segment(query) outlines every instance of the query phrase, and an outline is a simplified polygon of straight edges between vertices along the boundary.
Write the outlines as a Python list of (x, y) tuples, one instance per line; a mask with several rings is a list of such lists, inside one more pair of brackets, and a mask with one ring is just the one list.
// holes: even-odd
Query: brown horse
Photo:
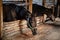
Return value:
[(37, 34), (36, 33), (36, 32), (35, 28), (32, 26), (31, 22), (32, 20), (31, 21), (32, 16), (31, 18), (31, 13), (26, 9), (22, 6), (20, 6), (13, 4), (3, 4), (3, 12), (4, 16), (3, 14), (3, 20), (4, 22), (8, 22), (16, 20), (21, 20), (21, 21), (25, 19), (26, 20), (27, 20), (28, 24), (27, 22), (27, 26), (32, 30), (33, 35)]
[(16, 20), (16, 17), (15, 6), (14, 4), (3, 4), (3, 21), (6, 22), (12, 21)]
[(45, 8), (44, 6), (36, 5), (38, 4), (33, 4), (33, 11), (32, 16), (39, 17), (39, 15), (43, 23), (44, 21), (44, 14), (46, 14), (48, 18), (50, 18), (53, 22), (52, 15), (52, 9)]

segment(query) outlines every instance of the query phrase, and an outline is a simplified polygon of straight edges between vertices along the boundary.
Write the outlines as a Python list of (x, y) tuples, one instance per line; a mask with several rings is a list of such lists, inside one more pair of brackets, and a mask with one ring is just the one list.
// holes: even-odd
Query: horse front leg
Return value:
[(43, 16), (43, 22), (44, 24), (47, 18), (47, 15), (45, 13)]
[(36, 28), (36, 24), (33, 23), (35, 23), (34, 19), (35, 21), (34, 17), (32, 20), (32, 18), (28, 18), (27, 22), (28, 20), (27, 26), (28, 24), (28, 26), (31, 30), (33, 35), (36, 35), (37, 34), (36, 30), (35, 26)]

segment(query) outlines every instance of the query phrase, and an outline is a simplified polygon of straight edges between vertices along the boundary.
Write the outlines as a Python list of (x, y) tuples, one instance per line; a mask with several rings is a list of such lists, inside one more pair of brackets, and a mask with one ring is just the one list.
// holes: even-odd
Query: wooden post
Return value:
[(55, 5), (55, 0), (53, 0), (53, 14), (54, 16)]
[(0, 39), (2, 37), (2, 33), (3, 23), (3, 18), (2, 13), (3, 15), (2, 8), (2, 0), (0, 0)]
[(27, 8), (27, 2), (28, 4), (27, 0), (25, 0), (26, 6), (26, 10)]
[(43, 6), (45, 6), (46, 0), (43, 0), (42, 2)]
[[(26, 3), (26, 10), (28, 8), (27, 5), (29, 6), (29, 11), (32, 13), (32, 0), (25, 0)], [(28, 1), (30, 1), (28, 2)], [(28, 5), (29, 4), (29, 5)]]
[(60, 1), (58, 0), (57, 1), (57, 9), (58, 9), (57, 13), (57, 17), (59, 17), (59, 3)]
[(32, 14), (32, 0), (29, 0), (29, 10)]

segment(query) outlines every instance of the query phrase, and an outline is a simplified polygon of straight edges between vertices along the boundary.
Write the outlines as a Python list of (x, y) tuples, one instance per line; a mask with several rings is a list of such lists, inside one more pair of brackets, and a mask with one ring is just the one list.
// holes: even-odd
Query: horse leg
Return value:
[[(27, 20), (28, 21), (28, 24), (27, 24), (29, 28), (31, 29), (32, 33), (34, 35), (38, 34), (36, 33), (36, 29), (35, 26), (31, 25), (34, 24), (32, 23), (32, 19), (31, 18), (28, 18), (29, 20)], [(34, 23), (35, 23), (35, 22)]]
[(40, 24), (41, 22), (42, 24), (44, 19), (43, 18), (45, 17), (41, 16), (39, 17), (40, 19)]
[(47, 15), (45, 13), (43, 16), (43, 23), (45, 23), (46, 18), (47, 20)]

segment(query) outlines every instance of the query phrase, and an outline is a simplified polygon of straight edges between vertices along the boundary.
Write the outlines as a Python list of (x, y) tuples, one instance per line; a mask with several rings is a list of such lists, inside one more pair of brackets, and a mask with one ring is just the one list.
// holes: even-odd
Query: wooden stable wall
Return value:
[(0, 37), (1, 39), (2, 28), (3, 24), (2, 26), (3, 21), (2, 14), (3, 14), (2, 11), (2, 0), (0, 0)]

